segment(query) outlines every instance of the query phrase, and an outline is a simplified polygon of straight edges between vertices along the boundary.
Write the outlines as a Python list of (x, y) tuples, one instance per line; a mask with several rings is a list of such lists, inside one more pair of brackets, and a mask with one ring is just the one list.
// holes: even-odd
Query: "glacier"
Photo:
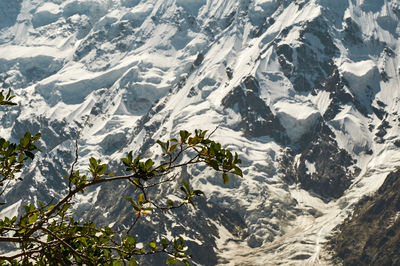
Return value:
[[(8, 110), (0, 110), (0, 135), (14, 141), (27, 131), (43, 133), (40, 142), (42, 150), (23, 173), (24, 181), (13, 184), (2, 197), (15, 209), (6, 208), (0, 211), (0, 216), (13, 214), (27, 202), (50, 201), (52, 197), (60, 197), (67, 185), (64, 178), (74, 160), (75, 140), (78, 144), (79, 158), (77, 166), (83, 169), (91, 156), (107, 161), (119, 172), (117, 161), (130, 150), (148, 157), (157, 154), (156, 139), (167, 140), (182, 129), (217, 129), (213, 138), (238, 153), (243, 160), (244, 179), (234, 177), (226, 187), (215, 175), (201, 167), (185, 169), (182, 178), (190, 177), (193, 187), (203, 190), (207, 197), (200, 201), (198, 209), (190, 209), (168, 215), (170, 219), (141, 229), (151, 236), (156, 230), (166, 235), (184, 234), (192, 250), (193, 262), (198, 265), (330, 265), (333, 254), (324, 245), (334, 229), (350, 214), (359, 199), (376, 191), (399, 163), (400, 35), (400, 4), (395, 0), (196, 0), (2, 0), (0, 4), (0, 87), (14, 89), (19, 105)], [(101, 225), (129, 225), (127, 203), (112, 196), (127, 194), (127, 188), (119, 184), (94, 189), (85, 196), (77, 198), (77, 212), (84, 218), (91, 218)], [(165, 187), (159, 193), (168, 193), (171, 188)]]

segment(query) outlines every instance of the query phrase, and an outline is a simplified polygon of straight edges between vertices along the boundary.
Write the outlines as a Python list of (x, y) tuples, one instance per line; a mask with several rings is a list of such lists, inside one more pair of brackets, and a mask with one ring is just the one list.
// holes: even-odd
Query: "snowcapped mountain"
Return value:
[[(0, 215), (12, 215), (27, 201), (47, 201), (60, 195), (67, 186), (64, 177), (74, 159), (75, 140), (78, 139), (79, 156), (78, 167), (84, 167), (91, 156), (113, 162), (116, 169), (119, 158), (130, 150), (150, 156), (156, 154), (155, 140), (172, 138), (181, 129), (216, 129), (214, 138), (241, 155), (243, 161), (244, 179), (235, 178), (226, 186), (213, 174), (201, 168), (186, 169), (181, 178), (191, 177), (191, 185), (206, 192), (206, 200), (200, 201), (198, 209), (183, 210), (164, 223), (143, 224), (141, 228), (150, 236), (154, 230), (185, 235), (192, 249), (194, 263), (202, 265), (268, 265), (331, 264), (327, 260), (332, 256), (324, 243), (337, 225), (349, 215), (360, 198), (375, 192), (400, 162), (400, 101), (400, 3), (395, 0), (106, 0), (1, 0), (0, 5), (0, 88), (13, 87), (20, 105), (9, 111), (1, 110), (0, 136), (15, 140), (27, 131), (42, 133), (41, 145), (42, 150), (24, 173), (24, 181), (10, 188), (5, 196), (11, 207), (1, 210)], [(127, 203), (114, 197), (126, 193), (126, 187), (114, 185), (95, 189), (78, 199), (78, 214), (95, 219), (100, 224), (129, 223)], [(170, 188), (164, 188), (160, 193), (167, 193)]]

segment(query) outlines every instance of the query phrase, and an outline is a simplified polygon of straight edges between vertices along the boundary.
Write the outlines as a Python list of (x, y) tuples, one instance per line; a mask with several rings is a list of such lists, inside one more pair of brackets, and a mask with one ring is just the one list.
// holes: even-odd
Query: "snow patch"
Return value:
[(332, 123), (335, 129), (335, 134), (337, 135), (337, 139), (339, 147), (346, 148), (349, 152), (353, 152), (356, 154), (360, 154), (361, 152), (365, 152), (369, 150), (372, 144), (371, 141), (371, 137), (367, 126), (367, 122), (365, 118), (360, 115), (354, 108), (350, 106), (346, 106), (335, 118)]
[(13, 204), (12, 204), (0, 211), (0, 219), (5, 219), (3, 218), (7, 217), (11, 218), (18, 215), (18, 210), (20, 207), (22, 203), (22, 201), (21, 199)]
[(48, 2), (46, 2), (39, 7), (34, 14), (32, 18), (32, 23), (35, 28), (50, 24), (51, 23), (56, 21), (61, 17), (62, 11), (60, 6), (54, 3)]
[(339, 68), (343, 74), (346, 79), (354, 85), (362, 79), (369, 79), (373, 77), (374, 73), (377, 69), (376, 63), (374, 61), (370, 60), (363, 60), (365, 61), (360, 61), (356, 62), (350, 61), (344, 62)]
[(278, 102), (274, 104), (275, 112), (281, 123), (285, 128), (289, 137), (292, 141), (296, 141), (300, 139), (303, 135), (312, 129), (316, 124), (318, 120), (321, 116), (319, 111), (312, 104), (305, 102), (295, 102), (288, 100), (284, 100)]
[(306, 173), (311, 175), (317, 172), (316, 170), (315, 163), (311, 163), (307, 160), (305, 160), (305, 165), (307, 168), (308, 169)]

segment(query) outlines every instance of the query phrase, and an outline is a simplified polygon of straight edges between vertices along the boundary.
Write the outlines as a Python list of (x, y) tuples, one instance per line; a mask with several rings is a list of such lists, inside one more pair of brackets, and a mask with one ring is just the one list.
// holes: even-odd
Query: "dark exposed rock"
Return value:
[(319, 88), (327, 91), (331, 93), (330, 97), (332, 100), (328, 108), (324, 114), (324, 119), (328, 120), (332, 120), (342, 109), (341, 104), (343, 103), (347, 103), (352, 101), (352, 96), (343, 90), (344, 85), (343, 81), (340, 76), (338, 70), (335, 70)]
[(386, 71), (382, 69), (380, 72), (380, 76), (382, 81), (384, 82), (388, 82), (390, 78)]
[(384, 52), (387, 56), (391, 57), (395, 57), (396, 54), (395, 53), (390, 47), (386, 47), (384, 48)]
[[(328, 200), (332, 198), (339, 198), (350, 185), (353, 177), (359, 173), (348, 168), (357, 162), (343, 149), (340, 149), (334, 139), (334, 133), (322, 121), (315, 133), (304, 136), (301, 142), (304, 145), (297, 150), (287, 151), (280, 160), (281, 169), (284, 174), (284, 180), (289, 183), (299, 183), (301, 187), (316, 194), (322, 198)], [(299, 154), (298, 161), (295, 162), (294, 158), (296, 154)]]
[(260, 86), (258, 82), (254, 77), (250, 76), (249, 76), (244, 79), (243, 83), (246, 89), (246, 90), (250, 90), (255, 93), (258, 93), (259, 91)]
[(223, 29), (228, 28), (233, 22), (235, 18), (236, 12), (237, 11), (233, 11), (223, 19), (222, 24), (223, 25), (221, 25)]
[[(305, 24), (300, 32), (299, 40), (302, 41), (302, 45), (292, 49), (288, 44), (277, 44), (275, 50), (278, 56), (278, 61), (286, 77), (290, 79), (295, 90), (301, 92), (306, 92), (311, 91), (326, 80), (329, 74), (336, 68), (332, 60), (339, 52), (338, 48), (334, 44), (333, 39), (327, 31), (328, 27), (325, 21), (321, 19), (316, 19)], [(315, 39), (319, 39), (319, 44), (315, 44)], [(283, 36), (288, 33), (281, 32), (282, 37)], [(290, 31), (291, 27), (285, 30)], [(295, 67), (292, 65), (295, 61)]]
[(349, 265), (400, 265), (400, 215), (400, 170), (396, 170), (388, 175), (384, 183), (373, 196), (365, 197), (356, 205), (353, 214), (340, 225), (336, 229), (337, 231), (328, 244), (328, 249), (333, 249), (337, 256), (342, 261), (335, 261), (338, 263), (342, 262), (344, 266)]
[(391, 128), (391, 126), (390, 126), (388, 121), (385, 120), (383, 121), (382, 122), (378, 127), (378, 129), (385, 128), (386, 129), (387, 128)]
[(198, 66), (202, 63), (204, 59), (204, 55), (201, 53), (199, 53), (196, 58), (193, 64), (194, 66)]
[(347, 82), (340, 74), (337, 68), (335, 67), (332, 72), (327, 78), (327, 79), (318, 86), (317, 89), (327, 91), (331, 93), (330, 96), (331, 101), (330, 105), (324, 115), (324, 120), (330, 120), (334, 118), (341, 110), (343, 105), (351, 104), (359, 111), (364, 115), (369, 115), (367, 114), (373, 111), (369, 109), (365, 105), (361, 104), (353, 95), (346, 91), (344, 87), (347, 83)]
[(198, 91), (194, 88), (196, 87), (191, 87), (191, 90), (190, 88), (188, 95), (186, 96), (190, 98), (195, 96), (198, 95)]
[(232, 79), (233, 77), (233, 70), (229, 67), (226, 68), (226, 73), (229, 79)]
[(277, 45), (276, 52), (278, 55), (283, 55), (288, 61), (293, 62), (293, 51), (291, 47), (287, 44), (283, 44), (278, 46)]
[(385, 108), (387, 105), (381, 101), (379, 100), (377, 100), (378, 107), (379, 106), (383, 108)]
[(380, 120), (384, 119), (384, 118), (387, 114), (385, 110), (381, 108), (379, 109), (372, 106), (372, 109), (375, 114)]
[(398, 139), (399, 140), (395, 140), (393, 144), (397, 147), (400, 147), (400, 140)]
[(255, 38), (260, 37), (263, 33), (267, 31), (267, 30), (271, 25), (275, 23), (275, 20), (271, 17), (269, 17), (262, 25), (254, 30), (253, 35)]
[(285, 76), (289, 78), (292, 76), (294, 70), (294, 66), (289, 62), (286, 59), (283, 55), (279, 55), (278, 57), (278, 61)]
[(388, 122), (389, 121), (383, 120), (381, 124), (378, 126), (377, 130), (378, 130), (375, 134), (376, 137), (375, 140), (378, 143), (384, 143), (384, 137), (387, 133), (387, 130), (385, 129), (391, 128), (391, 127)]
[(312, 87), (312, 85), (307, 78), (306, 75), (302, 74), (304, 75), (298, 75), (294, 78), (293, 83), (292, 81), (295, 90), (299, 92), (304, 92), (309, 91)]
[(400, 18), (400, 5), (398, 4), (394, 4), (393, 2), (392, 9), (393, 13), (396, 14), (397, 17)]
[(285, 130), (278, 120), (271, 111), (264, 101), (258, 97), (259, 85), (257, 80), (253, 77), (246, 77), (241, 85), (234, 88), (222, 101), (223, 107), (231, 108), (241, 114), (243, 120), (238, 124), (238, 129), (244, 130), (245, 134), (251, 137), (270, 136), (281, 142), (287, 142), (287, 138)]
[(344, 41), (350, 44), (361, 44), (362, 42), (361, 30), (358, 24), (350, 18), (347, 18), (345, 21), (346, 27), (345, 25), (344, 36)]

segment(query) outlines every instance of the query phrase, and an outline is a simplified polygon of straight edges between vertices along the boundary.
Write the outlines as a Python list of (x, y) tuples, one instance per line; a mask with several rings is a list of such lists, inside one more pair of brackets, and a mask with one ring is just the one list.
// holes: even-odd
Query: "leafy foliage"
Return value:
[(11, 95), (11, 89), (9, 89), (8, 93), (5, 95), (3, 95), (3, 89), (0, 93), (0, 105), (18, 105), (14, 102), (12, 102), (12, 99), (15, 98), (15, 95)]
[[(95, 158), (90, 158), (87, 171), (88, 175), (84, 174), (79, 170), (74, 170), (75, 162), (72, 166), (70, 175), (65, 177), (68, 181), (69, 185), (65, 195), (55, 203), (50, 205), (40, 202), (35, 206), (32, 202), (24, 207), (24, 213), (17, 217), (6, 217), (0, 220), (0, 243), (12, 243), (17, 244), (18, 250), (14, 252), (0, 256), (0, 265), (14, 265), (18, 264), (31, 265), (38, 265), (57, 264), (64, 265), (75, 264), (98, 265), (104, 264), (117, 265), (136, 265), (139, 256), (161, 253), (169, 255), (165, 263), (172, 264), (179, 261), (189, 265), (189, 254), (183, 238), (179, 236), (174, 239), (167, 239), (160, 237), (160, 241), (150, 240), (145, 247), (138, 245), (137, 240), (129, 234), (134, 228), (140, 218), (157, 210), (170, 211), (188, 204), (194, 205), (193, 198), (204, 195), (202, 191), (193, 189), (188, 182), (183, 181), (176, 196), (180, 199), (175, 201), (166, 198), (154, 199), (149, 196), (149, 189), (176, 181), (180, 169), (185, 166), (204, 164), (218, 172), (222, 172), (222, 177), (225, 184), (229, 181), (229, 174), (242, 176), (242, 171), (238, 166), (241, 162), (237, 154), (233, 154), (219, 144), (210, 139), (212, 133), (207, 136), (207, 131), (197, 130), (192, 133), (182, 130), (179, 135), (179, 139), (171, 139), (165, 142), (158, 140), (163, 160), (156, 162), (151, 159), (142, 159), (140, 155), (133, 157), (133, 152), (129, 152), (126, 157), (121, 160), (126, 169), (126, 175), (117, 176), (107, 172), (108, 165)], [(123, 181), (128, 183), (136, 193), (134, 197), (125, 197), (132, 207), (133, 224), (122, 235), (115, 232), (109, 227), (98, 227), (91, 221), (81, 222), (76, 220), (71, 210), (74, 196), (78, 193), (85, 193), (87, 188), (116, 181)], [(17, 145), (0, 138), (0, 164), (1, 186), (15, 178), (15, 174), (20, 172), (27, 160), (34, 158), (34, 151), (41, 151), (34, 143), (40, 138), (40, 134), (32, 135), (28, 131)], [(10, 92), (5, 96), (0, 97), (2, 105), (12, 105)]]

